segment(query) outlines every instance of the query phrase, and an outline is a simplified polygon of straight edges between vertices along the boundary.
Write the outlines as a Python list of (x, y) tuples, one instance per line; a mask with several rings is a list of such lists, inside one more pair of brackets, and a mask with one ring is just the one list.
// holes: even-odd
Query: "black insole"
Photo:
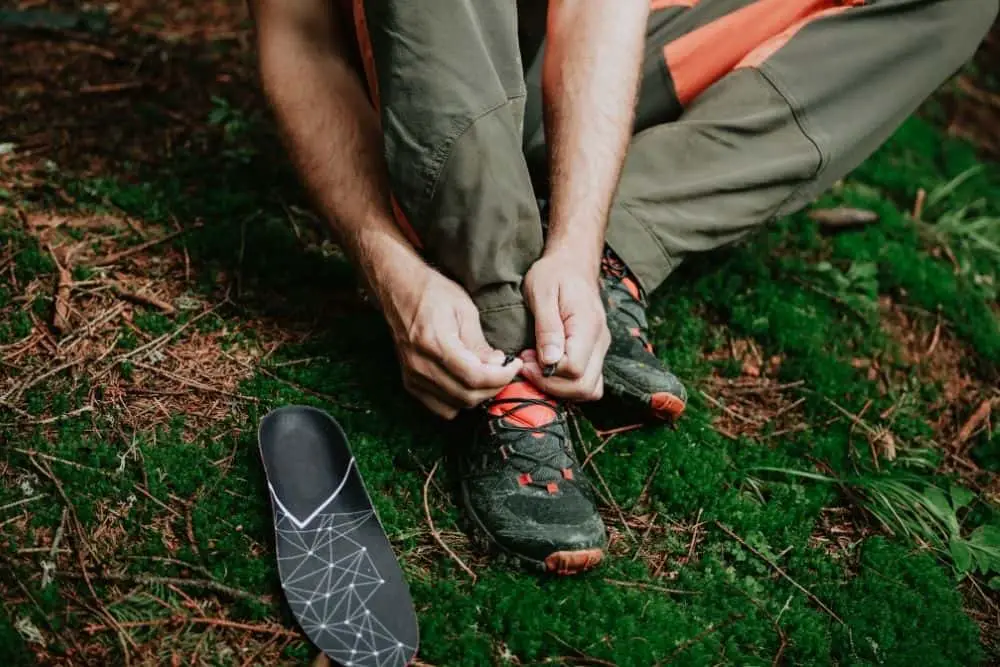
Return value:
[(297, 621), (311, 641), (328, 656), (347, 667), (400, 667), (409, 663), (416, 654), (419, 639), (417, 622), (408, 586), (370, 500), (345, 435), (334, 419), (321, 410), (303, 406), (289, 406), (272, 411), (261, 421), (258, 438), (274, 514), (279, 574), (287, 601)]

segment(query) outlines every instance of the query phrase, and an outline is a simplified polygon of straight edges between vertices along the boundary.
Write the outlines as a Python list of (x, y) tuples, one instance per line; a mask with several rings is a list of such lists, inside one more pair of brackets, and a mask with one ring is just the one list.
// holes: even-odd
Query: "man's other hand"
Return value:
[(382, 275), (376, 290), (394, 339), (406, 389), (435, 413), (447, 419), (453, 419), (461, 409), (473, 407), (494, 396), (522, 370), (522, 362), (518, 358), (504, 366), (505, 353), (490, 346), (484, 337), (478, 310), (464, 289), (424, 263), (418, 268), (411, 266), (406, 270), (392, 269)]
[(568, 400), (583, 401), (596, 400), (603, 395), (603, 362), (610, 343), (605, 311), (601, 301), (596, 270), (581, 256), (566, 252), (549, 252), (536, 262), (525, 277), (524, 294), (535, 320), (536, 349), (526, 351), (520, 355), (525, 364), (522, 374), (540, 389), (553, 396)]

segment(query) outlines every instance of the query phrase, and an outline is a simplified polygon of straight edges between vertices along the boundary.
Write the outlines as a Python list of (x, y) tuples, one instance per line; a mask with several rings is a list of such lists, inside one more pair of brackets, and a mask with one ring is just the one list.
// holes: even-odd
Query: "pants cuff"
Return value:
[[(529, 310), (518, 293), (515, 300), (511, 300), (514, 290), (510, 289), (505, 302), (496, 298), (475, 298), (479, 309), (481, 323), (486, 340), (492, 347), (511, 354), (517, 354), (534, 346), (534, 324)], [(495, 293), (493, 297), (501, 296)]]
[(620, 202), (615, 201), (610, 214), (606, 238), (606, 242), (616, 254), (626, 265), (639, 282), (646, 294), (651, 294), (680, 264), (683, 259), (670, 255), (656, 236)]

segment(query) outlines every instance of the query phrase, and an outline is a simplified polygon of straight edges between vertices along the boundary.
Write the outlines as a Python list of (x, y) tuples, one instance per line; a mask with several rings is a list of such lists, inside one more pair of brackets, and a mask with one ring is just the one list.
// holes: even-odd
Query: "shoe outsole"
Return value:
[[(600, 547), (578, 550), (561, 550), (548, 555), (543, 561), (519, 554), (500, 544), (482, 524), (471, 509), (466, 501), (459, 522), (475, 547), (490, 554), (498, 564), (522, 568), (530, 571), (567, 576), (579, 574), (596, 567), (603, 561), (604, 549)], [(465, 494), (462, 489), (463, 500)]]

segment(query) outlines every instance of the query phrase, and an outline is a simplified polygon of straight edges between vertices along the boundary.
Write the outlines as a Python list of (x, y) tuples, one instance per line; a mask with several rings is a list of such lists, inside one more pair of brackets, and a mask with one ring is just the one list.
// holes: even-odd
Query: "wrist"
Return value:
[(588, 235), (582, 234), (575, 238), (567, 236), (550, 236), (546, 243), (544, 256), (558, 259), (563, 266), (579, 270), (587, 276), (591, 276), (596, 280), (599, 274), (604, 245), (603, 238), (596, 239)]
[(384, 304), (400, 283), (411, 285), (417, 284), (421, 275), (430, 268), (420, 255), (395, 227), (393, 222), (391, 228), (384, 225), (374, 225), (357, 233), (351, 244), (357, 267), (364, 279), (366, 284), (380, 304)]

